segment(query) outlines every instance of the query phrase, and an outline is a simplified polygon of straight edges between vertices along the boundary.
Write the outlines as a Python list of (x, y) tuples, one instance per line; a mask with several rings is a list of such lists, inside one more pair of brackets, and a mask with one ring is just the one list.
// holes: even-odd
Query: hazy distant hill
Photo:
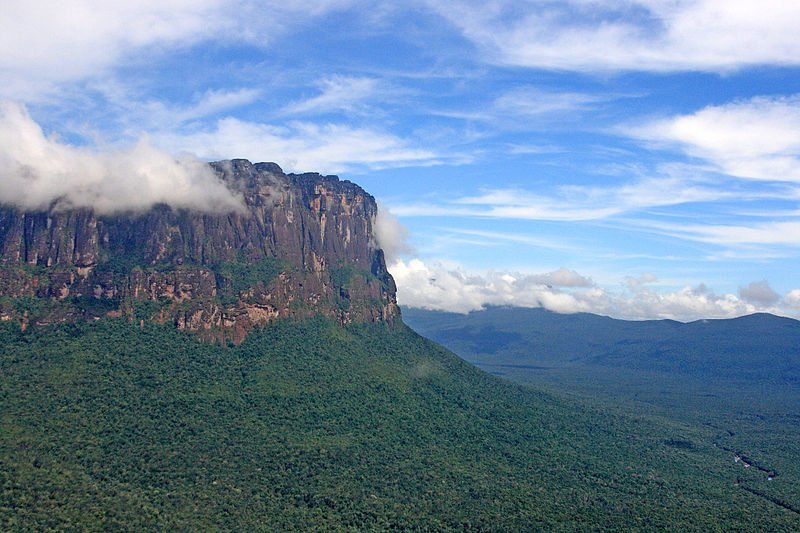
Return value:
[(525, 365), (549, 367), (591, 366), (674, 373), (703, 378), (752, 378), (768, 383), (800, 382), (800, 321), (766, 314), (757, 314), (729, 320), (706, 320), (684, 323), (669, 320), (627, 321), (583, 313), (565, 315), (535, 308), (490, 307), (483, 311), (460, 314), (409, 308), (402, 310), (405, 322), (420, 333), (446, 346), (468, 360), (483, 365)]

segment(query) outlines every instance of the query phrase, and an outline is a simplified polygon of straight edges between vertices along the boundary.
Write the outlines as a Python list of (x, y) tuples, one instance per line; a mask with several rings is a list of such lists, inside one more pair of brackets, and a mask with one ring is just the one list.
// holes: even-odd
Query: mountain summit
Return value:
[(43, 324), (91, 317), (128, 315), (144, 321), (174, 322), (178, 328), (197, 331), (205, 338), (238, 344), (256, 326), (265, 324), (278, 317), (301, 317), (322, 314), (345, 324), (355, 322), (391, 322), (400, 314), (396, 302), (396, 288), (374, 236), (378, 209), (374, 198), (352, 182), (318, 174), (286, 174), (275, 163), (256, 163), (240, 159), (210, 163), (221, 180), (241, 199), (242, 209), (228, 213), (206, 213), (159, 204), (146, 211), (100, 214), (88, 209), (65, 209), (55, 204), (49, 211), (27, 212), (12, 206), (0, 207), (0, 319), (19, 321), (24, 329), (30, 322)]

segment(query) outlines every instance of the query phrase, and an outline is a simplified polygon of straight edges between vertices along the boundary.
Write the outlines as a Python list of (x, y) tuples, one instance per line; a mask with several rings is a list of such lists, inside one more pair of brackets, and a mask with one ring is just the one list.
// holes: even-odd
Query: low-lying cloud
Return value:
[(391, 262), (399, 258), (401, 254), (411, 253), (412, 249), (408, 242), (409, 232), (389, 210), (384, 205), (378, 202), (378, 212), (374, 224), (374, 234), (377, 246), (383, 250), (387, 261)]
[(158, 203), (207, 212), (228, 212), (243, 209), (243, 203), (219, 179), (208, 164), (188, 155), (174, 157), (154, 147), (145, 137), (130, 148), (101, 151), (87, 147), (71, 146), (54, 137), (47, 137), (23, 106), (9, 102), (0, 102), (0, 202), (31, 210), (91, 208), (100, 213), (145, 210)]
[(800, 289), (792, 290), (781, 299), (765, 282), (754, 282), (740, 289), (740, 296), (731, 293), (718, 294), (702, 284), (664, 291), (657, 286), (658, 279), (649, 272), (635, 278), (629, 278), (618, 292), (597, 286), (587, 277), (566, 268), (543, 274), (526, 274), (492, 271), (479, 274), (468, 273), (456, 265), (437, 263), (426, 263), (417, 258), (408, 260), (395, 260), (389, 268), (398, 286), (398, 300), (402, 305), (463, 313), (478, 310), (490, 305), (506, 305), (524, 307), (539, 307), (561, 313), (588, 312), (623, 319), (670, 319), (688, 321), (706, 318), (729, 318), (760, 312), (797, 316), (800, 311)]
[[(563, 268), (552, 272), (534, 275), (505, 272), (490, 272), (481, 275), (469, 274), (457, 267), (440, 264), (427, 264), (418, 258), (407, 261), (397, 260), (391, 264), (390, 270), (398, 285), (398, 298), (403, 305), (465, 313), (489, 305), (509, 305), (525, 307), (542, 307), (559, 312), (567, 313), (584, 311), (607, 313), (609, 309), (603, 308), (604, 290), (595, 286), (589, 279), (573, 271)], [(580, 287), (579, 291), (564, 290)]]

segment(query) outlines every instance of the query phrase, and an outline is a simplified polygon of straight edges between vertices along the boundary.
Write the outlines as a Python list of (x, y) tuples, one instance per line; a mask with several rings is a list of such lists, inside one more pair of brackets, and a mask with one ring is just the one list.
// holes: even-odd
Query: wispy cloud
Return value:
[(143, 0), (133, 2), (88, 2), (77, 0), (54, 2), (43, 0), (11, 1), (5, 3), (0, 19), (0, 77), (11, 82), (0, 86), (0, 97), (27, 101), (57, 89), (59, 84), (90, 78), (106, 73), (137, 54), (136, 61), (158, 58), (166, 52), (188, 47), (207, 41), (246, 43), (257, 46), (267, 45), (299, 20), (307, 20), (353, 5), (352, 0), (302, 0), (290, 2), (243, 0)]
[(269, 124), (244, 121), (231, 117), (218, 120), (214, 128), (194, 133), (182, 134), (163, 133), (155, 137), (161, 144), (175, 150), (186, 150), (208, 159), (243, 157), (259, 161), (271, 159), (290, 171), (355, 172), (367, 169), (436, 165), (450, 160), (450, 156), (442, 155), (431, 149), (418, 146), (407, 140), (380, 130), (330, 123), (322, 125), (308, 122), (295, 122), (279, 126)]
[(626, 133), (638, 139), (652, 143), (656, 146), (676, 148), (685, 154), (708, 162), (724, 173), (741, 178), (800, 183), (800, 94), (786, 97), (759, 97), (718, 106), (709, 106), (695, 113), (656, 120), (639, 126), (627, 128)]
[(547, 91), (534, 87), (518, 87), (503, 94), (495, 99), (492, 107), (495, 113), (512, 116), (529, 118), (555, 114), (572, 113), (589, 109), (601, 102), (609, 100), (610, 95), (571, 92), (567, 91)]
[(642, 223), (656, 231), (681, 238), (723, 246), (764, 245), (790, 246), (795, 247), (800, 246), (800, 221), (796, 220), (774, 222), (754, 222), (748, 225), (744, 224), (715, 225), (659, 223), (653, 222)]
[(549, 239), (528, 234), (522, 234), (518, 233), (456, 228), (438, 228), (436, 232), (442, 232), (448, 236), (458, 236), (477, 237), (483, 239), (482, 242), (491, 244), (506, 243), (520, 244), (533, 247), (560, 250), (574, 250), (574, 248), (566, 244), (561, 240)]
[[(481, 123), (501, 131), (515, 131), (538, 130), (567, 122), (578, 122), (584, 114), (595, 111), (600, 108), (604, 103), (619, 99), (621, 95), (569, 91), (546, 89), (534, 86), (524, 85), (511, 88), (489, 98), (483, 103), (475, 104), (470, 108), (451, 109), (443, 108), (430, 109), (429, 113), (434, 116)], [(518, 151), (515, 153), (542, 153)]]
[(606, 0), (587, 2), (581, 0), (517, 2), (509, 0), (491, 0), (478, 2), (473, 0), (426, 0), (428, 4), (482, 50), (489, 61), (528, 67), (596, 72), (614, 70), (666, 71), (687, 70), (728, 71), (750, 65), (796, 65), (800, 63), (800, 42), (796, 38), (796, 28), (800, 15), (800, 7), (794, 3), (776, 0), (755, 3), (745, 0), (699, 0), (688, 2), (668, 2), (657, 0), (636, 0), (625, 2)]
[(364, 112), (370, 107), (366, 104), (370, 99), (376, 96), (380, 89), (380, 84), (377, 79), (371, 78), (340, 76), (335, 76), (319, 81), (320, 94), (310, 98), (290, 103), (282, 110), (283, 114), (291, 115), (315, 113), (344, 112), (354, 113), (359, 112)]
[(620, 185), (600, 187), (579, 185), (564, 185), (553, 188), (543, 187), (541, 193), (525, 189), (489, 189), (476, 196), (459, 197), (440, 204), (411, 204), (394, 206), (394, 212), (404, 216), (454, 216), (528, 220), (574, 221), (601, 220), (654, 207), (671, 206), (689, 203), (714, 201), (736, 197), (736, 193), (714, 188), (701, 182), (696, 182), (680, 177), (665, 176), (657, 178), (644, 178)]
[(260, 90), (252, 88), (238, 88), (226, 90), (210, 90), (194, 97), (194, 101), (188, 104), (174, 105), (158, 100), (150, 100), (139, 102), (131, 98), (117, 99), (116, 104), (127, 109), (125, 117), (128, 122), (136, 121), (139, 126), (151, 131), (170, 129), (175, 129), (188, 122), (198, 121), (206, 118), (215, 116), (254, 102), (260, 96)]

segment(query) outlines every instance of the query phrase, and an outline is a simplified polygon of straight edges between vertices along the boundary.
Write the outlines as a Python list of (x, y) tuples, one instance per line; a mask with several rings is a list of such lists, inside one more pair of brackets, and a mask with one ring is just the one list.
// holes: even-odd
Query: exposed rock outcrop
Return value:
[(373, 239), (377, 208), (374, 198), (351, 182), (317, 174), (286, 175), (276, 164), (233, 160), (211, 164), (223, 181), (243, 198), (242, 211), (222, 215), (201, 213), (159, 205), (146, 212), (99, 216), (90, 210), (24, 212), (12, 207), (0, 208), (0, 318), (41, 323), (68, 320), (80, 316), (127, 315), (174, 322), (178, 328), (199, 331), (204, 337), (237, 343), (254, 327), (278, 317), (324, 314), (345, 323), (369, 321), (392, 322), (398, 315), (394, 281), (386, 269), (384, 256)]

